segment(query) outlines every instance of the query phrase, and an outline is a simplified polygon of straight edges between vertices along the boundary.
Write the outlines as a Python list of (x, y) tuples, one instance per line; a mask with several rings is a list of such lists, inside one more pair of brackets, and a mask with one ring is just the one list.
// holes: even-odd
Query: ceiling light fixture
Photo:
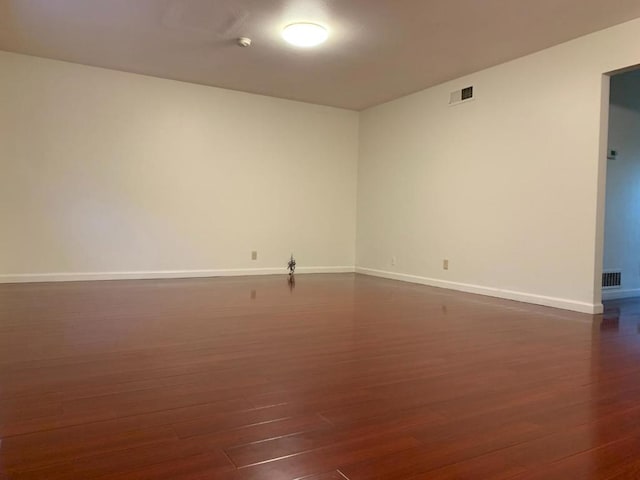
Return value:
[(285, 27), (282, 33), (283, 38), (290, 44), (300, 47), (311, 47), (319, 45), (323, 43), (327, 40), (329, 33), (327, 29), (320, 25), (311, 23), (295, 23)]

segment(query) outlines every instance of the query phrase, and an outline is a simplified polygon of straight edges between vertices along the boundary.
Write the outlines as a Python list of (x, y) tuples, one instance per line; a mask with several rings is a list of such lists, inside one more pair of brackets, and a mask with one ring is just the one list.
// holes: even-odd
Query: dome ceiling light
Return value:
[(327, 29), (320, 25), (312, 23), (294, 23), (285, 27), (282, 33), (283, 39), (294, 46), (306, 48), (313, 47), (322, 44), (328, 39), (329, 33)]

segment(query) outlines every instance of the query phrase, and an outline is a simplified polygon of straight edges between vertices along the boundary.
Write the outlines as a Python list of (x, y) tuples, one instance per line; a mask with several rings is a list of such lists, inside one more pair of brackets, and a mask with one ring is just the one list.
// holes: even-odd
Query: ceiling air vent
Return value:
[(450, 96), (449, 105), (456, 105), (464, 102), (469, 101), (474, 99), (474, 86), (470, 86), (457, 91), (451, 92)]
[(621, 271), (611, 271), (602, 273), (602, 288), (605, 289), (620, 288), (621, 284)]

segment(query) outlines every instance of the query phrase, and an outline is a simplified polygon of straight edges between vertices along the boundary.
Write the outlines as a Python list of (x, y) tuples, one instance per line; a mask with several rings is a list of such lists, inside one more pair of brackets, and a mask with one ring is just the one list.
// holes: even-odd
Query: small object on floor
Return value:
[(296, 266), (296, 262), (292, 254), (289, 261), (287, 265), (287, 267), (289, 271), (289, 276), (293, 276), (295, 271)]

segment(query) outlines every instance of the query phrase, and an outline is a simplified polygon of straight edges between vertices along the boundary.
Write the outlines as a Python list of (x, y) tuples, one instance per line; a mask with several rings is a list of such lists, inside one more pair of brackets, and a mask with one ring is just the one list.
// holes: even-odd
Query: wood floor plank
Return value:
[[(12, 476), (17, 480), (71, 480), (85, 478), (96, 478), (108, 475), (119, 475), (143, 469), (154, 469), (154, 465), (175, 462), (198, 455), (211, 454), (226, 460), (222, 453), (213, 449), (208, 449), (206, 445), (198, 442), (171, 439), (171, 440), (114, 451), (77, 458), (69, 459), (40, 468), (23, 470), (14, 470)], [(221, 460), (220, 465), (230, 467), (230, 462)]]
[(73, 436), (53, 435), (32, 434), (23, 436), (10, 437), (2, 440), (2, 465), (10, 471), (27, 468), (40, 467), (50, 464), (103, 452), (125, 450), (141, 445), (157, 443), (176, 438), (173, 430), (169, 427), (154, 427), (142, 429), (117, 431), (108, 433), (91, 429), (75, 429)]
[(640, 464), (638, 457), (638, 451), (640, 451), (640, 437), (633, 436), (614, 441), (595, 449), (591, 449), (579, 454), (571, 456), (551, 464), (515, 477), (514, 480), (545, 480), (555, 478), (573, 478), (578, 479), (601, 478), (606, 479), (618, 477), (621, 475), (628, 474), (631, 469)]
[(221, 480), (239, 479), (244, 480), (256, 480), (270, 478), (292, 480), (307, 476), (312, 476), (331, 469), (340, 464), (357, 462), (409, 449), (417, 446), (418, 442), (411, 437), (400, 435), (389, 435), (373, 438), (359, 439), (351, 441), (339, 442), (325, 448), (314, 450), (283, 458), (275, 458), (267, 462), (238, 469), (232, 476), (222, 476)]
[(293, 290), (284, 276), (205, 279), (0, 285), (0, 480), (186, 479), (249, 480), (370, 480), (443, 479), (638, 478), (640, 454), (640, 300), (608, 303), (604, 316), (592, 316), (351, 274), (300, 276)]
[(162, 478), (166, 478), (174, 480), (202, 480), (206, 478), (217, 478), (222, 474), (233, 471), (234, 467), (229, 463), (228, 459), (219, 453), (205, 453), (181, 458), (176, 460), (167, 461), (121, 474), (109, 475), (102, 477), (106, 480), (156, 480)]
[[(518, 474), (523, 474), (528, 471), (546, 468), (548, 465), (576, 455), (589, 452), (602, 451), (599, 447), (628, 436), (640, 436), (640, 417), (633, 421), (621, 416), (602, 419), (567, 430), (545, 436), (455, 463), (411, 477), (413, 479), (465, 479), (478, 478), (477, 475), (482, 474), (480, 478), (495, 479), (509, 478)], [(589, 454), (581, 456), (583, 460), (589, 461), (594, 458)], [(636, 443), (631, 449), (637, 453), (640, 446)]]
[(108, 475), (124, 474), (127, 472), (165, 462), (169, 462), (201, 454), (211, 453), (219, 456), (225, 446), (261, 441), (288, 435), (312, 429), (320, 428), (328, 425), (317, 416), (294, 418), (248, 426), (187, 439), (175, 439), (127, 449), (88, 456), (54, 464), (44, 468), (15, 470), (13, 474), (18, 480), (72, 480), (80, 478), (96, 478)]
[(401, 417), (381, 419), (348, 428), (337, 428), (327, 425), (323, 428), (309, 430), (296, 434), (227, 448), (226, 453), (238, 468), (266, 462), (274, 458), (283, 458), (310, 451), (322, 449), (340, 443), (389, 435), (394, 435), (414, 429), (421, 425), (438, 422), (442, 419), (431, 412), (424, 412), (420, 411), (414, 414), (406, 414)]
[[(214, 413), (204, 418), (200, 418), (196, 420), (183, 422), (174, 422), (173, 427), (175, 431), (180, 438), (188, 438), (247, 426), (264, 424), (291, 419), (305, 412), (300, 409), (293, 408), (288, 404), (266, 407), (240, 410), (233, 412)], [(321, 417), (317, 416), (313, 419), (315, 424), (328, 424)]]
[(622, 471), (618, 474), (610, 477), (605, 480), (634, 480), (640, 477), (640, 461), (636, 461), (631, 464), (621, 469)]
[(332, 472), (305, 477), (300, 480), (349, 480), (338, 471), (334, 471)]
[(434, 432), (427, 441), (422, 441), (419, 447), (394, 454), (377, 458), (364, 462), (352, 464), (341, 465), (340, 470), (351, 480), (368, 480), (382, 478), (392, 480), (404, 479), (420, 474), (424, 474), (445, 466), (450, 465), (491, 452), (512, 446), (544, 435), (540, 428), (530, 424), (508, 424), (495, 428), (490, 426), (472, 431), (440, 429), (438, 434)]
[(104, 408), (104, 405), (97, 405), (95, 411), (89, 408), (81, 411), (65, 412), (61, 415), (38, 418), (27, 421), (12, 421), (0, 426), (0, 430), (5, 438), (32, 433), (44, 432), (56, 430), (62, 435), (73, 432), (75, 427), (86, 425), (99, 429), (128, 429), (167, 425), (180, 422), (192, 421), (213, 415), (222, 415), (228, 412), (253, 408), (251, 403), (248, 399), (218, 400), (213, 396), (208, 399), (211, 403), (204, 403), (169, 409), (158, 409), (157, 405), (152, 404), (143, 412), (136, 415), (116, 415), (113, 411)]

